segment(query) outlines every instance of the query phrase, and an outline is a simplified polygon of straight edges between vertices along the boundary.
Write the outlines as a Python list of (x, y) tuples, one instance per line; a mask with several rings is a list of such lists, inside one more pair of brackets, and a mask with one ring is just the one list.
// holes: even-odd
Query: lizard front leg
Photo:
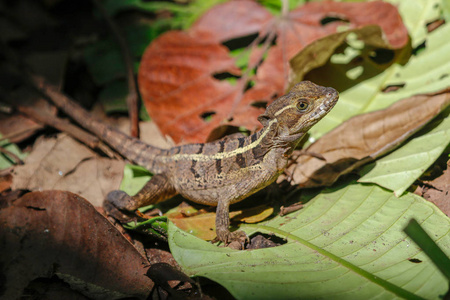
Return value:
[(118, 219), (126, 219), (126, 215), (121, 214), (116, 209), (127, 212), (131, 212), (136, 210), (141, 207), (152, 204), (158, 203), (172, 197), (178, 193), (164, 174), (158, 174), (154, 176), (146, 184), (136, 195), (130, 196), (123, 191), (117, 190), (108, 193), (104, 203), (104, 207), (107, 212)]
[(243, 245), (248, 238), (244, 231), (238, 231), (230, 232), (229, 229), (230, 222), (229, 215), (229, 209), (230, 201), (221, 199), (218, 203), (216, 211), (216, 219), (215, 221), (216, 225), (216, 229), (217, 239), (227, 244), (234, 241), (239, 241)]

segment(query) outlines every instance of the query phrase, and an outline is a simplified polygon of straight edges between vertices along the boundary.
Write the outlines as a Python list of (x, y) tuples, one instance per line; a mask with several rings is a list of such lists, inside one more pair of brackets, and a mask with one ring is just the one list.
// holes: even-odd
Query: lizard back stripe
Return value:
[(276, 116), (280, 115), (281, 113), (288, 109), (294, 108), (295, 109), (296, 109), (296, 105), (288, 105), (284, 107), (276, 112), (275, 115)]
[[(216, 153), (209, 155), (200, 153), (194, 154), (178, 154), (171, 156), (158, 156), (157, 159), (159, 159), (164, 163), (174, 160), (185, 160), (206, 161), (216, 159), (223, 159), (235, 156), (246, 152), (258, 146), (260, 143), (271, 129), (272, 126), (278, 122), (277, 118), (271, 120), (268, 125), (265, 129), (254, 142), (250, 143), (250, 144), (239, 148), (239, 147), (232, 151), (220, 153)], [(202, 149), (204, 147), (200, 144)]]

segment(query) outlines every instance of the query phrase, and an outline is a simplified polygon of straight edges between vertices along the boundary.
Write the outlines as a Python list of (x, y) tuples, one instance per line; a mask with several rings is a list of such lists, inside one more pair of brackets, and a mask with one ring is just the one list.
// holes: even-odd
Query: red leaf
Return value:
[[(408, 39), (408, 34), (395, 7), (390, 4), (377, 1), (366, 3), (348, 3), (320, 2), (308, 3), (282, 16), (274, 16), (255, 1), (232, 1), (216, 6), (203, 15), (187, 33), (175, 31), (169, 32), (156, 39), (147, 49), (142, 59), (139, 74), (140, 89), (147, 109), (164, 134), (170, 135), (176, 142), (204, 142), (214, 129), (222, 125), (244, 126), (251, 130), (260, 127), (255, 117), (263, 111), (251, 105), (257, 101), (270, 102), (274, 96), (283, 94), (288, 85), (289, 60), (306, 46), (317, 39), (336, 32), (338, 26), (345, 25), (350, 29), (372, 24), (380, 25), (392, 47), (396, 48), (404, 46)], [(244, 72), (235, 85), (214, 78), (214, 74), (227, 72), (236, 75), (241, 75), (240, 71), (234, 64), (234, 60), (229, 56), (228, 49), (219, 43), (248, 35), (256, 32), (259, 36), (249, 47), (251, 54), (248, 69), (253, 69), (258, 66), (254, 79)], [(334, 17), (337, 19), (322, 25), (327, 17)], [(254, 80), (253, 88), (247, 89), (248, 80)], [(204, 115), (213, 115), (211, 120), (204, 120)], [(276, 37), (276, 45), (270, 47)], [(256, 47), (264, 40), (263, 46)]]

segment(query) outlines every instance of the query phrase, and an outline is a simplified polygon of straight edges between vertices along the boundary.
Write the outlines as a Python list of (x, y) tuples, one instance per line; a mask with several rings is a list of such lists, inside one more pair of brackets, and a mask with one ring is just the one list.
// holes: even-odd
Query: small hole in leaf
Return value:
[(394, 59), (395, 55), (394, 51), (386, 49), (376, 49), (369, 54), (369, 58), (376, 63), (382, 65), (380, 64), (385, 64), (389, 63)]
[(442, 74), (439, 78), (439, 80), (441, 80), (449, 76), (449, 74)]
[(410, 262), (415, 263), (419, 263), (423, 262), (419, 259), (415, 258), (408, 259)]
[(227, 72), (222, 72), (224, 73), (217, 73), (213, 74), (213, 77), (219, 80), (234, 79), (236, 79), (240, 77)]
[(254, 34), (253, 34), (228, 40), (222, 44), (225, 46), (231, 51), (237, 49), (246, 47), (252, 43), (258, 36), (258, 34), (256, 33)]
[(322, 26), (333, 22), (344, 22), (348, 23), (350, 22), (346, 19), (342, 18), (338, 16), (333, 16), (329, 15), (331, 16), (326, 16), (320, 20), (320, 22)]
[(210, 111), (209, 112), (205, 112), (200, 115), (201, 118), (206, 122), (207, 122), (211, 121), (213, 117), (216, 113), (217, 112)]
[(404, 87), (406, 85), (404, 84), (395, 84), (393, 85), (389, 85), (385, 87), (382, 91), (383, 93), (387, 93), (399, 90), (399, 89)]
[(415, 48), (412, 51), (412, 55), (416, 55), (415, 56), (417, 55), (426, 48), (426, 42), (423, 42), (423, 43), (419, 45)]
[(253, 88), (254, 84), (255, 84), (254, 81), (250, 80), (251, 81), (248, 81), (244, 90), (245, 91), (249, 90), (249, 89)]
[(258, 108), (262, 108), (266, 109), (268, 103), (266, 103), (268, 102), (264, 100), (260, 100), (258, 101), (253, 102), (252, 101), (251, 106)]

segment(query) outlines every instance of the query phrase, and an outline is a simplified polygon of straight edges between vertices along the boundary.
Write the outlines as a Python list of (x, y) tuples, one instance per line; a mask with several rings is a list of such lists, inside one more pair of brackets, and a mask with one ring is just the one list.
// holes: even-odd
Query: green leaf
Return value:
[(443, 13), (444, 17), (446, 21), (446, 22), (450, 22), (450, 1), (444, 1), (442, 5)]
[[(275, 0), (259, 0), (259, 3), (268, 9), (272, 14), (276, 15), (280, 15), (282, 9), (283, 3), (283, 1)], [(287, 3), (290, 11), (302, 5), (307, 1), (303, 0), (290, 0)]]
[(446, 254), (442, 251), (420, 225), (415, 219), (412, 219), (404, 229), (405, 233), (427, 254), (439, 270), (444, 274), (448, 281), (450, 281), (450, 260)]
[[(1, 147), (10, 152), (16, 155), (16, 156), (22, 160), (27, 156), (27, 154), (22, 152), (16, 144), (11, 143), (7, 140), (4, 140), (0, 141), (0, 147)], [(7, 154), (1, 153), (0, 154), (0, 170), (2, 170), (10, 167), (14, 165), (14, 160), (11, 159)]]
[[(116, 113), (118, 112), (123, 113), (128, 112), (127, 100), (128, 94), (128, 86), (126, 80), (122, 79), (123, 80), (116, 80), (107, 84), (101, 91), (98, 96), (99, 100), (103, 106), (105, 112), (109, 114), (110, 113)], [(140, 120), (150, 121), (151, 119), (144, 105), (141, 105), (139, 115)]]
[(168, 223), (167, 222), (167, 217), (155, 217), (142, 222), (131, 222), (124, 225), (124, 228), (135, 231), (157, 238), (161, 239), (166, 240)]
[(448, 5), (448, 0), (416, 0), (412, 1), (404, 0), (388, 0), (385, 2), (389, 2), (397, 7), (411, 38), (413, 49), (425, 41), (428, 35), (427, 28), (427, 24), (440, 18), (441, 11), (445, 5)]
[(156, 12), (162, 10), (176, 11), (182, 9), (182, 5), (160, 1), (151, 1), (153, 2), (138, 0), (107, 0), (103, 4), (108, 14), (113, 15), (123, 11), (134, 9), (139, 10), (146, 12)]
[(399, 196), (418, 178), (425, 172), (443, 152), (450, 142), (450, 118), (448, 117), (450, 110), (447, 109), (440, 119), (428, 126), (423, 134), (408, 141), (405, 145), (388, 155), (378, 160), (374, 163), (366, 166), (359, 173), (364, 175), (357, 181), (374, 183), (394, 191), (395, 195)]
[(125, 77), (125, 68), (122, 57), (116, 44), (111, 40), (107, 40), (103, 41), (100, 41), (84, 49), (84, 58), (88, 69), (94, 81), (98, 85), (103, 85), (111, 81)]
[(153, 13), (157, 11), (165, 10), (170, 11), (173, 15), (171, 19), (165, 22), (168, 26), (168, 27), (173, 29), (178, 28), (187, 29), (204, 13), (213, 6), (226, 1), (227, 0), (202, 0), (190, 1), (189, 4), (177, 4), (164, 1), (154, 1), (132, 0), (107, 0), (104, 5), (109, 14), (113, 15), (124, 10), (136, 10)]
[(108, 84), (103, 88), (99, 94), (98, 98), (104, 109), (105, 113), (124, 112), (128, 111), (127, 103), (126, 102), (126, 98), (128, 94), (128, 86), (126, 80), (117, 80)]
[[(84, 57), (89, 71), (94, 80), (97, 85), (103, 85), (117, 79), (125, 78), (125, 68), (122, 55), (119, 46), (113, 38), (110, 36), (89, 46), (84, 49)], [(124, 34), (132, 56), (137, 59), (142, 55), (145, 49), (153, 39), (155, 39), (163, 30), (159, 28), (146, 25), (134, 25), (134, 24), (124, 28)], [(134, 69), (136, 73), (139, 65), (138, 59), (134, 63)]]
[(374, 185), (351, 184), (324, 191), (315, 197), (301, 210), (283, 217), (278, 216), (267, 222), (253, 226), (247, 225), (240, 227), (250, 235), (256, 232), (271, 233), (287, 240), (286, 244), (277, 247), (246, 251), (237, 251), (226, 248), (220, 248), (198, 239), (176, 228), (173, 224), (169, 224), (169, 245), (173, 255), (184, 271), (189, 275), (206, 277), (221, 284), (237, 299), (309, 299), (313, 298), (356, 299), (378, 298), (383, 299), (403, 298), (412, 299), (422, 298), (431, 299), (438, 299), (448, 288), (446, 280), (429, 259), (402, 231), (410, 218), (416, 218), (429, 233), (444, 252), (450, 253), (450, 219), (433, 205), (416, 195), (409, 193), (399, 198), (395, 197), (392, 193)]
[[(385, 108), (399, 100), (418, 94), (430, 93), (445, 89), (449, 86), (450, 54), (450, 39), (444, 38), (450, 35), (450, 24), (445, 24), (428, 35), (425, 49), (416, 56), (411, 56), (407, 64), (394, 63), (381, 72), (377, 71), (378, 66), (372, 62), (369, 56), (362, 56), (364, 62), (359, 65), (335, 62), (314, 70), (312, 80), (322, 85), (331, 85), (340, 91), (340, 99), (335, 107), (327, 116), (311, 129), (310, 133), (316, 139), (351, 117), (360, 114)], [(359, 78), (350, 78), (348, 72), (357, 66), (365, 69)], [(321, 74), (333, 74), (331, 81), (324, 82)], [(387, 92), (383, 91), (390, 86), (399, 86), (398, 90)]]
[(142, 189), (147, 182), (151, 179), (152, 175), (148, 170), (142, 167), (134, 165), (127, 164), (124, 169), (124, 174), (123, 179), (120, 186), (120, 190), (124, 191), (130, 195), (135, 195), (138, 191)]

